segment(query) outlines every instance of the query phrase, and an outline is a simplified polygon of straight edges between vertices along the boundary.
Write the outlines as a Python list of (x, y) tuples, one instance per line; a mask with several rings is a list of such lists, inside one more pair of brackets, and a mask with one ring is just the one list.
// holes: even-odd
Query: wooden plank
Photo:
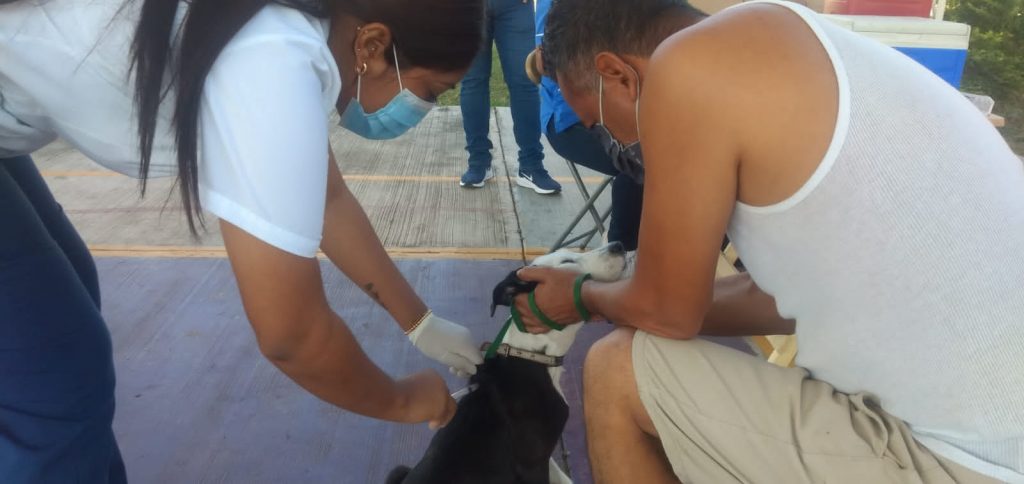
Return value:
[[(521, 249), (522, 245), (516, 213), (505, 176), (479, 190), (462, 190), (456, 181), (465, 168), (464, 138), (458, 109), (445, 108), (433, 111), (424, 122), (407, 135), (387, 143), (363, 140), (337, 127), (331, 129), (331, 140), (343, 172), (385, 244), (394, 247), (463, 247)], [(147, 197), (140, 199), (138, 181), (106, 171), (66, 144), (57, 142), (38, 151), (35, 158), (51, 189), (87, 243), (97, 245), (123, 244), (188, 246), (195, 245), (220, 245), (221, 239), (215, 217), (208, 217), (208, 232), (204, 232), (197, 244), (188, 233), (172, 178), (150, 180)], [(504, 170), (503, 152), (496, 150), (496, 169)], [(192, 256), (206, 257), (211, 254), (199, 253)]]
[(735, 267), (736, 263), (739, 259), (738, 254), (733, 244), (729, 243), (723, 252), (723, 255), (726, 261), (731, 265)]
[(780, 335), (775, 338), (779, 338), (774, 346), (774, 350), (768, 359), (768, 362), (784, 367), (790, 367), (794, 364), (797, 351), (797, 337), (794, 335)]
[[(472, 260), (518, 260), (531, 259), (548, 252), (546, 248), (532, 247), (521, 249), (489, 248), (427, 247), (391, 247), (385, 249), (393, 259), (449, 259)], [(108, 244), (98, 244), (88, 246), (94, 257), (131, 257), (162, 258), (227, 258), (226, 248), (220, 246), (163, 246)], [(319, 252), (317, 257), (326, 258), (325, 254)]]
[(732, 263), (728, 261), (724, 254), (720, 254), (717, 262), (716, 271), (716, 277), (720, 278), (732, 275), (738, 274), (739, 272)]
[[(349, 182), (359, 181), (378, 182), (411, 182), (428, 183), (433, 182), (456, 183), (460, 180), (460, 176), (408, 176), (361, 174), (343, 174), (343, 178)], [(41, 175), (46, 178), (73, 177), (123, 177), (119, 173), (106, 170), (41, 170)], [(604, 180), (600, 177), (581, 177), (587, 185), (598, 185)], [(552, 177), (561, 183), (570, 183), (574, 181), (572, 177), (557, 177)], [(503, 181), (496, 178), (487, 181), (488, 184), (498, 183)]]
[(748, 342), (751, 348), (761, 357), (767, 360), (770, 359), (775, 349), (774, 345), (769, 340), (766, 336), (759, 336), (753, 336), (748, 339)]
[(996, 127), (1001, 128), (1006, 126), (1006, 122), (1004, 117), (999, 115), (993, 114), (989, 114), (988, 117), (989, 121)]
[(396, 182), (355, 182), (348, 185), (365, 210), (379, 237), (386, 246), (409, 247), (490, 247), (519, 248), (522, 244), (514, 229), (516, 216), (514, 206), (505, 202), (507, 189), (497, 185), (474, 190), (459, 187), (457, 183), (441, 184), (420, 184)]

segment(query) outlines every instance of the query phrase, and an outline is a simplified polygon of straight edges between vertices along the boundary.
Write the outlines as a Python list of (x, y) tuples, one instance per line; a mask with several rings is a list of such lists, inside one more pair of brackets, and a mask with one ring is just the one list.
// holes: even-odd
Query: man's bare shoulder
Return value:
[(652, 54), (645, 75), (646, 94), (680, 103), (678, 114), (699, 117), (701, 124), (720, 123), (719, 129), (748, 133), (765, 131), (765, 125), (783, 109), (804, 102), (817, 102), (828, 96), (814, 96), (834, 90), (835, 78), (831, 62), (815, 33), (799, 15), (786, 7), (770, 4), (749, 4), (723, 11), (669, 37)]
[(732, 8), (714, 15), (669, 37), (658, 46), (650, 58), (650, 65), (653, 74), (667, 74), (697, 78), (703, 77), (715, 79), (717, 83), (730, 79), (740, 82), (755, 82), (781, 61), (791, 62), (803, 49), (819, 47), (814, 34), (797, 14), (785, 7), (771, 4), (749, 4)]

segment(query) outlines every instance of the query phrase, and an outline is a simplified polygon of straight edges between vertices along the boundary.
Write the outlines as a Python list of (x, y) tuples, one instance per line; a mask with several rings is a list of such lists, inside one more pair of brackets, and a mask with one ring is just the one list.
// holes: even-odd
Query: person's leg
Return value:
[(619, 328), (592, 346), (584, 364), (584, 410), (587, 432), (587, 441), (593, 475), (596, 483), (612, 482), (677, 483), (677, 479), (658, 439), (653, 423), (643, 407), (636, 388), (631, 353), (633, 329)]
[(553, 118), (545, 128), (545, 135), (554, 151), (562, 157), (575, 164), (580, 165), (610, 176), (617, 176), (619, 172), (612, 163), (610, 158), (601, 145), (597, 138), (590, 133), (581, 123), (577, 123), (560, 132), (556, 131)]
[(612, 184), (612, 211), (608, 234), (608, 242), (617, 241), (622, 243), (626, 251), (632, 251), (637, 250), (643, 202), (643, 185), (639, 184), (627, 175), (617, 175)]
[(56, 201), (30, 157), (26, 156), (5, 161), (5, 165), (9, 174), (19, 186), (35, 210), (49, 234), (62, 250), (74, 268), (79, 278), (98, 307), (101, 303), (97, 270), (93, 259), (84, 242), (67, 217), (61, 205)]
[(5, 483), (126, 482), (124, 467), (111, 427), (114, 411), (114, 371), (110, 336), (92, 296), (59, 245), (50, 234), (25, 192), (9, 171), (8, 162), (23, 163), (22, 159), (0, 161), (0, 223), (4, 228), (0, 233), (0, 473)]
[(492, 2), (488, 1), (485, 37), (482, 48), (470, 67), (460, 84), (460, 104), (466, 141), (466, 149), (469, 156), (467, 172), (463, 175), (460, 185), (470, 187), (482, 187), (486, 181), (492, 160), (491, 150), (493, 145), (488, 136), (491, 109), (489, 85), (492, 66), (492, 49), (494, 26)]
[[(631, 459), (644, 459), (645, 466), (657, 470), (645, 479), (664, 477), (665, 463), (643, 438), (645, 434), (658, 443), (676, 477), (686, 483), (759, 482), (814, 483), (818, 482), (847, 483), (880, 482), (911, 483), (996, 482), (937, 457), (914, 440), (906, 424), (881, 410), (874, 399), (867, 394), (845, 395), (826, 383), (808, 378), (803, 369), (778, 367), (750, 355), (704, 340), (679, 341), (660, 338), (641, 331), (618, 331), (594, 347), (585, 362), (584, 401), (588, 436), (591, 441), (591, 462), (599, 482), (634, 482), (640, 465), (631, 467), (617, 460), (620, 455), (629, 455)], [(630, 470), (622, 475), (619, 465)]]
[(562, 187), (550, 177), (543, 165), (543, 149), (540, 139), (541, 132), (540, 119), (540, 101), (538, 87), (527, 77), (524, 67), (526, 57), (535, 47), (535, 28), (533, 3), (519, 0), (493, 0), (495, 7), (494, 18), (495, 32), (494, 36), (505, 82), (509, 90), (511, 112), (513, 121), (513, 134), (519, 148), (518, 156), (519, 170), (523, 180), (517, 180), (522, 185), (544, 194), (559, 192)]
[(608, 236), (608, 242), (621, 242), (627, 251), (637, 250), (642, 204), (643, 187), (627, 176), (619, 174), (599, 142), (581, 123), (577, 123), (560, 132), (556, 132), (553, 121), (545, 127), (545, 135), (556, 153), (575, 164), (583, 166), (616, 178), (612, 185), (612, 210)]

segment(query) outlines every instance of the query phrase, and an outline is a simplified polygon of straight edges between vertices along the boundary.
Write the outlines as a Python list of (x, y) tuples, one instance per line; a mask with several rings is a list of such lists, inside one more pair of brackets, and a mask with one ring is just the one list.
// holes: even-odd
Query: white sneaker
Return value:
[(540, 170), (534, 173), (528, 173), (519, 171), (516, 181), (519, 186), (531, 189), (536, 193), (544, 195), (558, 193), (562, 190), (560, 184), (553, 179), (545, 170)]

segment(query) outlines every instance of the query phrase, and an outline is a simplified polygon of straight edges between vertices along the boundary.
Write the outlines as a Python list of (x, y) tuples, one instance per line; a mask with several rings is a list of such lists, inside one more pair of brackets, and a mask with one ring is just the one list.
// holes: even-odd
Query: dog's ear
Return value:
[(516, 295), (532, 291), (536, 287), (537, 283), (533, 282), (524, 281), (517, 276), (518, 269), (511, 272), (499, 283), (495, 287), (492, 293), (491, 316), (493, 317), (497, 306), (511, 306)]
[(510, 306), (516, 294), (515, 287), (512, 283), (506, 283), (504, 282), (495, 287), (492, 296), (492, 302), (490, 308), (490, 314), (492, 318), (496, 311), (497, 305)]
[(386, 484), (399, 484), (403, 483), (411, 471), (410, 467), (404, 466), (398, 466), (391, 471), (386, 478)]

